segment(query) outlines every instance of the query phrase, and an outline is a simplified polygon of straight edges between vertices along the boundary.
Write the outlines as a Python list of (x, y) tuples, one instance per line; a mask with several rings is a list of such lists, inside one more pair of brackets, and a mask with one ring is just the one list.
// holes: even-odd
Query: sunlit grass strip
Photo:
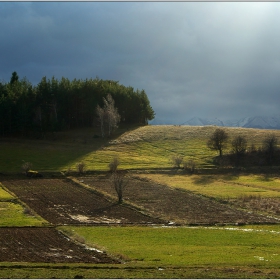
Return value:
[(250, 185), (257, 186), (258, 186), (265, 189), (272, 189), (280, 192), (280, 178), (276, 177), (272, 177), (268, 175), (249, 175), (247, 176), (240, 176), (236, 178), (235, 182), (238, 182)]
[(178, 266), (201, 265), (218, 266), (222, 265), (239, 266), (254, 266), (279, 267), (280, 257), (280, 253), (278, 247), (280, 240), (280, 234), (268, 232), (259, 232), (241, 231), (200, 228), (162, 228), (140, 227), (67, 227), (60, 228), (86, 238), (86, 242), (106, 251), (114, 255), (120, 255), (128, 259), (134, 263), (139, 263), (151, 266), (157, 265), (162, 266)]
[(99, 150), (90, 152), (82, 157), (77, 159), (68, 165), (63, 167), (63, 169), (72, 168), (70, 169), (75, 169), (75, 165), (77, 161), (83, 161), (89, 170), (108, 170), (108, 165), (114, 157), (118, 157), (121, 163), (120, 168), (129, 169), (170, 168), (172, 167), (171, 157), (178, 154), (182, 155), (186, 161), (191, 159), (195, 161), (198, 167), (209, 166), (209, 162), (215, 153), (214, 153), (205, 147), (202, 147), (200, 141), (191, 141), (191, 143), (186, 143), (186, 141), (180, 140), (175, 143), (169, 140), (170, 141), (158, 141), (152, 142), (142, 141), (123, 144), (114, 144)]
[(243, 195), (256, 195), (262, 197), (280, 197), (280, 192), (268, 189), (264, 186), (249, 186), (237, 184), (230, 181), (220, 181), (219, 179), (224, 177), (216, 175), (179, 175), (157, 174), (143, 174), (139, 176), (148, 178), (158, 183), (164, 184), (175, 188), (179, 188), (191, 191), (195, 193), (202, 194), (211, 197), (228, 199), (226, 198), (237, 198)]
[(6, 191), (2, 188), (1, 183), (0, 184), (0, 201), (5, 201), (13, 199), (15, 199), (15, 197), (10, 194), (10, 193)]
[(22, 205), (12, 202), (0, 202), (0, 227), (9, 226), (41, 226), (45, 224), (47, 224), (47, 222), (40, 217), (36, 215), (37, 216), (33, 216), (32, 213), (25, 213), (25, 210)]

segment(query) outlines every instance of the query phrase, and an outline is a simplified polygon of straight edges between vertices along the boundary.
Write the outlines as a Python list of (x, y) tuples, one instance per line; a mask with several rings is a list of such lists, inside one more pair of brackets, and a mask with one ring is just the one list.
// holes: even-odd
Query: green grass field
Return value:
[(280, 242), (280, 226), (275, 226), (274, 231), (270, 230), (266, 231), (250, 231), (236, 230), (224, 228), (187, 228), (183, 227), (173, 228), (129, 227), (67, 227), (61, 228), (84, 237), (88, 243), (100, 249), (118, 256), (119, 255), (128, 260), (142, 265), (153, 266), (157, 265), (178, 267), (183, 266), (204, 266), (208, 265), (219, 266), (223, 265), (242, 266), (251, 266), (256, 265), (279, 268), (280, 256), (279, 248), (274, 245)]
[(0, 202), (0, 217), (1, 215), (0, 223), (0, 227), (11, 226), (42, 226), (48, 223), (45, 221), (40, 217), (25, 209), (22, 205), (15, 202)]
[(34, 213), (27, 207), (17, 200), (18, 199), (2, 188), (0, 182), (0, 227), (11, 226), (41, 226), (48, 223), (43, 219)]
[[(231, 268), (232, 273), (231, 278), (240, 278), (245, 277), (254, 278), (254, 273), (251, 272), (257, 268), (263, 277), (265, 271), (279, 271), (280, 252), (278, 246), (274, 246), (280, 242), (280, 226), (259, 226), (212, 228), (194, 228), (182, 227), (178, 228), (124, 227), (60, 227), (60, 229), (68, 234), (82, 236), (88, 245), (105, 251), (114, 256), (118, 256), (123, 260), (123, 264), (118, 266), (125, 272), (129, 267), (133, 273), (127, 274), (132, 278), (146, 278), (152, 274), (146, 275), (147, 270), (153, 271), (152, 278), (184, 278), (193, 277), (193, 268), (197, 269), (196, 276), (223, 278), (230, 275), (224, 270), (223, 275), (218, 271), (222, 268)], [(199, 269), (204, 268), (204, 274), (200, 275)], [(106, 274), (106, 277), (112, 278), (112, 274)], [(163, 272), (168, 273), (165, 276)]]
[(14, 199), (16, 198), (13, 196), (8, 192), (1, 187), (1, 182), (0, 184), (0, 201), (4, 201)]

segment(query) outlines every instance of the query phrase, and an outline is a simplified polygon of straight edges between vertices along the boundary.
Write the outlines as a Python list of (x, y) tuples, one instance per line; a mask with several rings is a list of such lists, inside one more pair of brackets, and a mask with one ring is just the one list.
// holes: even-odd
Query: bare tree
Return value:
[(111, 180), (113, 184), (113, 185), (118, 197), (118, 202), (120, 205), (123, 201), (123, 193), (124, 189), (127, 185), (128, 183), (128, 179), (126, 176), (126, 172), (124, 171), (119, 171), (120, 170), (113, 172), (113, 174), (111, 176)]
[(219, 151), (219, 156), (222, 157), (222, 155), (223, 151), (226, 146), (227, 141), (229, 137), (227, 133), (224, 129), (218, 128), (214, 131), (214, 132), (212, 136), (210, 138), (207, 143), (207, 145), (210, 149)]
[(240, 159), (245, 153), (247, 148), (247, 141), (245, 137), (241, 136), (237, 136), (232, 140), (231, 144), (232, 148), (232, 152), (235, 156), (235, 163), (238, 167)]
[(265, 153), (267, 157), (268, 164), (270, 164), (274, 157), (277, 150), (277, 139), (275, 135), (274, 134), (270, 134), (264, 139), (263, 144), (263, 150)]
[(103, 137), (105, 136), (105, 127), (107, 131), (109, 137), (116, 128), (117, 128), (120, 121), (120, 116), (118, 112), (118, 110), (115, 106), (115, 102), (110, 94), (108, 94), (106, 98), (103, 98), (104, 106), (102, 109), (98, 104), (96, 111), (100, 122), (102, 138)]
[(105, 104), (104, 108), (106, 113), (108, 130), (108, 135), (110, 136), (115, 129), (117, 128), (120, 121), (120, 116), (116, 107), (115, 108), (115, 103), (111, 95), (109, 94), (108, 93), (107, 98), (103, 98), (104, 104)]
[(231, 144), (232, 146), (232, 151), (234, 154), (238, 156), (242, 155), (246, 152), (247, 146), (247, 141), (245, 137), (241, 136), (237, 136), (232, 140)]

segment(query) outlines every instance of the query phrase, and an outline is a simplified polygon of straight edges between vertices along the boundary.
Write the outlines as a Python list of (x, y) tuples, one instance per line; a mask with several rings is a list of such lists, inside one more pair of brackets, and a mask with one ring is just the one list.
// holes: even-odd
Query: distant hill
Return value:
[(178, 123), (156, 119), (149, 123), (152, 125), (168, 125), (172, 124), (176, 125), (181, 124), (179, 125), (201, 126), (212, 125), (228, 127), (241, 127), (248, 128), (271, 129), (280, 129), (280, 115), (276, 115), (271, 117), (265, 116), (258, 116), (248, 117), (240, 119), (230, 120), (221, 120), (217, 118), (204, 118), (194, 117), (187, 121), (182, 123)]

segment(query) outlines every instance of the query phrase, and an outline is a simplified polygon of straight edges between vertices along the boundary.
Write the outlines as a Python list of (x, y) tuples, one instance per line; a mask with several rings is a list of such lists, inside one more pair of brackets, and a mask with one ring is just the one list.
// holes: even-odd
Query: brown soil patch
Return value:
[[(273, 223), (279, 222), (279, 220), (272, 218), (259, 215), (240, 210), (230, 205), (230, 203), (222, 203), (216, 200), (212, 199), (186, 191), (180, 189), (176, 189), (156, 183), (150, 180), (141, 178), (135, 176), (130, 178), (130, 181), (127, 187), (124, 191), (124, 200), (132, 203), (144, 209), (149, 214), (171, 222), (182, 224), (206, 224), (204, 225), (220, 224)], [(115, 195), (111, 185), (107, 176), (91, 177), (87, 176), (80, 179), (82, 181), (100, 191), (106, 192), (111, 195)]]
[(280, 222), (280, 199), (278, 198), (268, 198), (257, 196), (245, 196), (240, 198), (234, 199), (230, 199), (229, 202), (233, 204), (236, 207), (240, 208), (247, 209), (252, 212), (261, 213), (265, 213), (266, 215), (270, 215), (276, 217), (278, 217), (278, 221)]
[(31, 262), (54, 263), (119, 263), (119, 261), (113, 259), (103, 252), (74, 243), (61, 233), (53, 228), (0, 228), (0, 248), (1, 252), (0, 257), (0, 262)]
[(153, 218), (143, 214), (133, 209), (120, 205), (107, 199), (101, 195), (65, 179), (25, 179), (21, 180), (3, 180), (2, 183), (5, 186), (38, 214), (46, 220), (55, 225), (68, 224), (144, 224), (163, 223), (159, 219)]

